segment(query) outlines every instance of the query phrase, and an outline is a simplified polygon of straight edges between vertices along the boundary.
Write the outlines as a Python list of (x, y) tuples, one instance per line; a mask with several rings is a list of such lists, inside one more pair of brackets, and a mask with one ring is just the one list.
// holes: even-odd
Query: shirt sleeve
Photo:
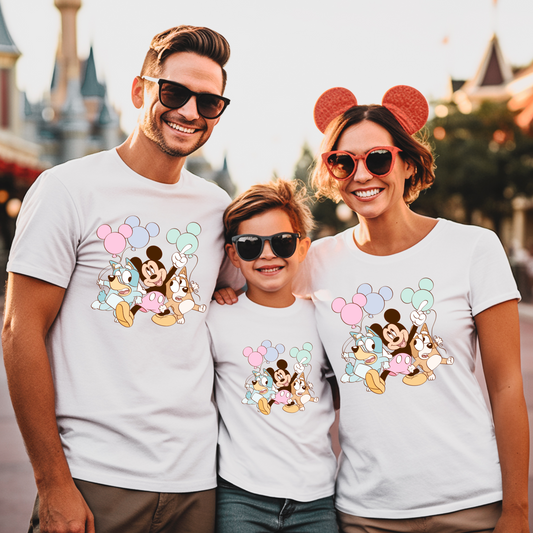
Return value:
[(227, 255), (224, 252), (224, 258), (220, 270), (216, 285), (216, 290), (229, 287), (235, 290), (238, 290), (244, 287), (246, 281), (240, 270), (232, 264)]
[(315, 249), (312, 245), (306, 257), (302, 263), (300, 263), (298, 271), (293, 282), (293, 294), (304, 299), (311, 299), (311, 272)]
[(493, 231), (483, 230), (474, 246), (470, 272), (471, 302), (472, 315), (474, 316), (491, 307), (509, 300), (521, 298), (505, 251), (498, 237)]
[(26, 194), (17, 221), (16, 233), (11, 249), (7, 268), (8, 272), (23, 274), (66, 288), (76, 264), (76, 253), (80, 237), (80, 227), (78, 215), (73, 201), (67, 189), (50, 171), (46, 171), (38, 179)]

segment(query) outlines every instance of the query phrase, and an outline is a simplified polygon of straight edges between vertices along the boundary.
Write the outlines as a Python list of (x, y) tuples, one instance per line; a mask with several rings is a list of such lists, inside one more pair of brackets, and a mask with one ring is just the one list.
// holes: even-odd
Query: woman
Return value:
[[(312, 179), (320, 195), (343, 201), (358, 215), (358, 226), (313, 243), (297, 292), (311, 297), (316, 305), (318, 329), (339, 383), (341, 399), (340, 436), (342, 451), (338, 476), (336, 503), (343, 532), (386, 531), (528, 532), (527, 487), (529, 444), (527, 414), (520, 371), (518, 293), (503, 248), (494, 233), (482, 228), (417, 215), (409, 206), (434, 180), (434, 161), (429, 147), (412, 136), (427, 122), (428, 104), (419, 92), (404, 85), (388, 90), (381, 105), (360, 105), (347, 89), (332, 89), (321, 96), (315, 107), (315, 122), (325, 135)], [(474, 374), (478, 343), (492, 408), (492, 419)]]

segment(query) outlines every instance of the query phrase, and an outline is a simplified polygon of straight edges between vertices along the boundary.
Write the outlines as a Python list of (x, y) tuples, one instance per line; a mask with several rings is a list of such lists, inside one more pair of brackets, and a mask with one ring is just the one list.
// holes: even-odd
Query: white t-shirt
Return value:
[[(338, 380), (341, 398), (340, 429), (341, 457), (337, 484), (336, 505), (339, 510), (352, 515), (388, 519), (399, 519), (441, 514), (490, 503), (502, 499), (500, 468), (492, 420), (474, 373), (477, 349), (477, 339), (473, 317), (484, 310), (499, 303), (520, 297), (502, 246), (494, 233), (482, 228), (440, 220), (428, 236), (411, 248), (390, 256), (375, 256), (364, 253), (355, 246), (352, 228), (334, 237), (325, 238), (313, 243), (302, 270), (295, 293), (310, 295), (315, 303), (319, 333)], [(378, 374), (385, 378), (385, 392), (374, 385)], [(397, 340), (404, 335), (405, 346)], [(415, 366), (418, 373), (410, 376)]]
[[(92, 482), (131, 489), (164, 492), (186, 492), (210, 489), (217, 485), (215, 472), (217, 417), (212, 398), (213, 374), (205, 318), (224, 256), (222, 214), (229, 201), (227, 194), (216, 186), (184, 170), (178, 183), (171, 185), (148, 180), (130, 169), (113, 149), (61, 165), (44, 172), (27, 193), (17, 223), (17, 230), (8, 265), (8, 271), (29, 276), (66, 288), (63, 304), (48, 336), (48, 349), (56, 392), (56, 414), (60, 436), (73, 477)], [(236, 269), (228, 269), (223, 283), (238, 288)]]
[(220, 415), (219, 434), (219, 473), (221, 477), (247, 491), (269, 497), (288, 498), (299, 501), (309, 501), (333, 495), (337, 459), (332, 452), (329, 430), (334, 420), (334, 411), (330, 386), (325, 377), (326, 370), (330, 370), (316, 328), (312, 302), (298, 299), (288, 308), (272, 308), (259, 305), (242, 295), (236, 304), (229, 306), (212, 305), (207, 320), (215, 366), (215, 382), (216, 400)]

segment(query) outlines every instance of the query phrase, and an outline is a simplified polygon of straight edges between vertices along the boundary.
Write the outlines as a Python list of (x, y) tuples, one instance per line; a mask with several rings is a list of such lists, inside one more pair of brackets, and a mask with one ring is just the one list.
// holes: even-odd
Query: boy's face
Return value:
[[(292, 292), (292, 282), (298, 270), (300, 264), (305, 258), (311, 242), (309, 238), (303, 238), (298, 240), (295, 253), (290, 257), (285, 259), (277, 256), (273, 253), (269, 241), (265, 242), (261, 255), (253, 261), (245, 261), (239, 257), (233, 244), (226, 244), (226, 250), (230, 259), (235, 266), (240, 268), (247, 282), (247, 294), (248, 298), (258, 304), (270, 307), (287, 307), (295, 301)], [(272, 209), (240, 223), (237, 234), (251, 234), (261, 236), (268, 236), (284, 232), (295, 232), (288, 215), (282, 209)]]

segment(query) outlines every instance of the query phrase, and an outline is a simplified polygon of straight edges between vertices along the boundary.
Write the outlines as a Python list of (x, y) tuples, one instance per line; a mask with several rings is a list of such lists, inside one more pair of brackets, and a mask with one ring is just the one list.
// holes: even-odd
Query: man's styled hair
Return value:
[(223, 217), (225, 240), (229, 245), (233, 236), (237, 235), (240, 223), (272, 209), (280, 209), (287, 213), (295, 232), (299, 232), (303, 238), (313, 229), (314, 223), (310, 209), (307, 203), (307, 193), (304, 185), (296, 181), (289, 181), (281, 179), (274, 181), (254, 185), (234, 199), (226, 209)]
[(157, 34), (152, 40), (144, 61), (140, 75), (158, 76), (161, 72), (164, 62), (169, 55), (178, 52), (190, 52), (210, 58), (218, 64), (222, 70), (223, 79), (222, 94), (225, 90), (227, 75), (224, 67), (230, 56), (230, 46), (226, 39), (218, 33), (208, 28), (185, 25), (180, 25)]

